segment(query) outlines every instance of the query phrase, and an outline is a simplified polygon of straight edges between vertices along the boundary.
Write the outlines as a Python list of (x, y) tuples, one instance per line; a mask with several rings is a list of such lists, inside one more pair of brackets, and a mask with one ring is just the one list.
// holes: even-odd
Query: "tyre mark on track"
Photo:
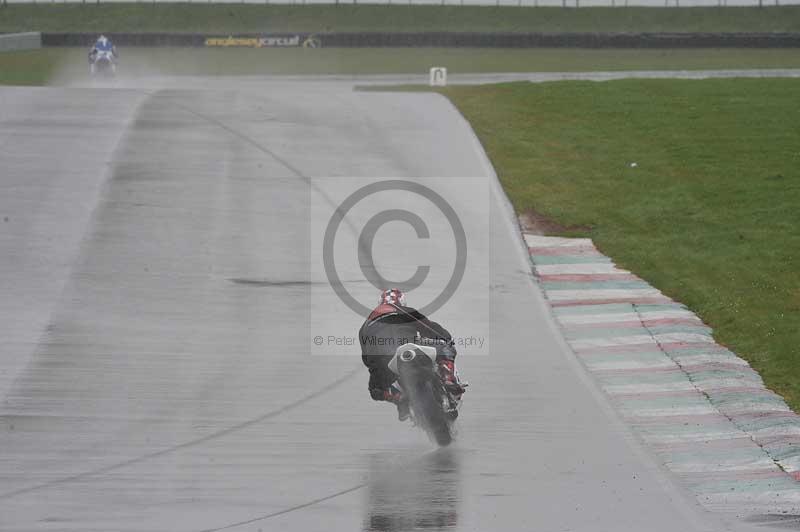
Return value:
[(331, 391), (350, 379), (360, 372), (361, 368), (357, 367), (323, 388), (279, 408), (266, 413), (258, 417), (196, 439), (100, 468), (70, 476), (7, 492), (0, 494), (0, 500), (7, 499), (20, 495), (43, 489), (81, 480), (101, 475), (132, 465), (145, 461), (161, 457), (168, 454), (208, 442), (220, 438), (278, 416), (305, 404)]
[[(366, 248), (366, 242), (360, 238), (360, 231), (346, 215), (340, 211), (342, 206), (316, 185), (311, 177), (305, 174), (297, 167), (271, 149), (263, 145), (253, 138), (237, 130), (220, 120), (202, 113), (180, 102), (170, 101), (172, 105), (198, 118), (216, 126), (232, 135), (272, 158), (293, 173), (324, 199), (327, 204), (331, 206), (333, 213), (341, 216), (343, 224), (348, 227), (351, 232), (356, 238), (359, 256), (366, 255), (371, 255), (371, 250)], [(142, 90), (141, 92), (151, 97), (158, 93)]]
[[(318, 391), (256, 418), (233, 426), (197, 439), (100, 468), (22, 488), (6, 492), (0, 494), (0, 501), (20, 495), (105, 474), (125, 467), (156, 458), (219, 438), (277, 416), (304, 404), (334, 389), (357, 374), (361, 368), (356, 368)], [(312, 179), (288, 161), (270, 149), (262, 145), (252, 138), (238, 131), (219, 120), (199, 112), (181, 103), (172, 100), (171, 104), (196, 117), (215, 125), (274, 159), (305, 182), (319, 194), (337, 212), (340, 206), (313, 183)], [(345, 217), (343, 221), (355, 235), (359, 234), (356, 229)], [(139, 91), (150, 98), (158, 93), (140, 89)], [(346, 491), (358, 489), (367, 484), (363, 484)], [(321, 502), (321, 500), (310, 503)]]
[[(340, 211), (340, 205), (329, 196), (313, 182), (312, 178), (304, 173), (297, 167), (271, 149), (263, 145), (253, 138), (237, 130), (220, 120), (202, 113), (180, 102), (170, 101), (171, 104), (200, 119), (209, 122), (267, 155), (289, 170), (302, 180), (317, 193), (333, 208), (334, 212)], [(353, 234), (357, 236), (359, 232), (345, 216), (342, 221), (352, 230)], [(141, 91), (151, 97), (158, 93), (146, 91)], [(362, 246), (360, 238), (357, 245)]]
[[(252, 138), (236, 130), (219, 120), (208, 116), (180, 103), (174, 102), (174, 105), (199, 118), (217, 126), (273, 158), (282, 165), (294, 173), (313, 189), (333, 208), (334, 212), (339, 212), (340, 206), (322, 190), (313, 183), (312, 179), (304, 174), (296, 167), (270, 149), (262, 145)], [(358, 490), (369, 485), (369, 482), (364, 482), (351, 487), (286, 509), (212, 529), (206, 529), (200, 532), (218, 532), (280, 516), (315, 505)], [(355, 235), (359, 233), (345, 215), (343, 221)], [(423, 459), (427, 456), (436, 452), (435, 450), (417, 457), (414, 461)], [(360, 369), (356, 369), (345, 377), (353, 376)], [(361, 239), (358, 239), (358, 245), (363, 246)]]
[[(221, 121), (198, 112), (191, 108), (176, 102), (174, 105), (197, 117), (207, 121), (217, 126), (249, 144), (265, 154), (269, 155), (304, 181), (319, 194), (327, 203), (333, 207), (334, 212), (339, 211), (340, 206), (314, 184), (310, 177), (303, 174), (300, 170), (268, 148), (262, 145), (250, 137), (237, 131)], [(206, 529), (200, 532), (218, 532), (280, 516), (315, 505), (358, 490), (369, 485), (369, 482), (364, 482), (351, 487), (286, 509), (216, 528)], [(345, 215), (343, 222), (350, 228), (355, 236), (359, 233)], [(436, 452), (435, 450), (420, 456), (414, 461), (423, 459), (427, 456)], [(348, 376), (354, 375), (359, 369), (352, 371)], [(361, 239), (358, 239), (358, 245), (362, 246)]]
[(216, 528), (202, 530), (201, 532), (218, 532), (249, 524), (279, 516), (299, 510), (358, 490), (367, 486), (370, 482), (365, 482), (350, 488), (304, 503), (282, 510), (269, 514), (242, 521)]
[[(376, 481), (373, 479), (356, 485), (310, 501), (268, 514), (245, 520), (215, 528), (205, 529), (197, 532), (219, 532), (265, 520), (283, 515), (315, 505), (358, 490), (368, 486)], [(422, 454), (411, 460), (399, 464), (387, 471), (381, 474), (379, 478), (385, 477), (397, 470), (423, 460), (440, 452), (450, 452), (450, 447), (444, 448), (440, 447)]]

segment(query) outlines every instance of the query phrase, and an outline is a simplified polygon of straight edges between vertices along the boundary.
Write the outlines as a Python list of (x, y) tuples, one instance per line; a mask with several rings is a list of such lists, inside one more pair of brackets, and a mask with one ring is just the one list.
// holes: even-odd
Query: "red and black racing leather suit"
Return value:
[(397, 348), (406, 343), (414, 343), (419, 337), (437, 348), (437, 360), (445, 359), (454, 360), (457, 354), (450, 333), (439, 324), (430, 320), (414, 308), (388, 304), (382, 304), (373, 311), (358, 331), (362, 352), (362, 361), (369, 370), (370, 375), (368, 387), (371, 397), (376, 400), (383, 400), (385, 392), (397, 378), (388, 367), (388, 363), (394, 355)]

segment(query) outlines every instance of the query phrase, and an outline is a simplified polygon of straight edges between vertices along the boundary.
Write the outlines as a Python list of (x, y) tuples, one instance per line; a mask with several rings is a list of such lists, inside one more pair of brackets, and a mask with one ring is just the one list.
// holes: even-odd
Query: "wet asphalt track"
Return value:
[[(0, 530), (16, 531), (405, 530), (666, 531), (743, 529), (733, 518), (705, 512), (631, 437), (563, 344), (545, 308), (505, 204), (466, 123), (441, 96), (353, 93), (349, 86), (290, 83), (242, 89), (233, 81), (210, 90), (158, 90), (0, 89), (0, 290), (0, 400)], [(491, 353), (460, 358), (461, 371), (471, 382), (454, 446), (436, 450), (422, 434), (396, 421), (393, 407), (368, 400), (366, 374), (355, 351), (352, 356), (311, 356), (312, 316), (321, 307), (312, 294), (324, 283), (310, 263), (320, 260), (312, 243), (321, 226), (314, 194), (332, 194), (342, 177), (400, 177), (437, 187), (461, 213), (477, 202), (491, 209), (483, 239), (474, 236), (469, 248), (489, 265)], [(475, 316), (468, 305), (455, 305), (436, 316), (458, 334)], [(360, 318), (346, 311), (327, 317), (328, 325), (353, 335)], [(477, 198), (459, 185), (462, 177), (486, 181), (486, 194)], [(413, 231), (395, 234), (395, 246), (413, 245)], [(375, 291), (356, 282), (355, 289), (363, 297)], [(98, 95), (110, 103), (97, 107)]]

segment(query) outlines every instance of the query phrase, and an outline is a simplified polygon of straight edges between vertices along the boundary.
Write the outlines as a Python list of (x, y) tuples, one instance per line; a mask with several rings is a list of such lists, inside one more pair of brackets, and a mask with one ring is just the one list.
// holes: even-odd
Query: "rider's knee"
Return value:
[(380, 388), (370, 388), (369, 391), (371, 398), (376, 401), (381, 401), (385, 400), (385, 390)]
[(456, 357), (457, 353), (455, 347), (452, 345), (444, 345), (439, 348), (437, 354), (437, 360), (449, 360), (454, 361)]

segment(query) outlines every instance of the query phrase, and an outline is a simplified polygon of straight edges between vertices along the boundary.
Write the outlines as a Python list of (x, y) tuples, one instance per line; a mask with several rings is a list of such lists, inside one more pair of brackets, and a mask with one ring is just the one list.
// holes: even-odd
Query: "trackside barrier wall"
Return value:
[[(152, 46), (275, 47), (299, 46), (342, 47), (492, 47), (515, 48), (558, 47), (593, 48), (683, 48), (728, 47), (777, 48), (800, 47), (800, 33), (496, 33), (435, 32), (394, 33), (353, 32), (349, 33), (241, 35), (230, 36), (169, 33), (121, 33), (109, 34), (116, 44), (123, 46)], [(98, 35), (86, 33), (42, 33), (43, 46), (90, 46)]]
[[(657, 8), (686, 7), (771, 6), (800, 4), (800, 0), (340, 0), (216, 0), (212, 3), (220, 4), (229, 3), (310, 5), (314, 4), (343, 5), (363, 4), (376, 5), (407, 5), (422, 6), (426, 5), (467, 6), (501, 6), (577, 8), (582, 7), (648, 7)], [(0, 0), (0, 5), (7, 3), (40, 3), (44, 4), (59, 3), (74, 3), (91, 4), (128, 2), (132, 0)], [(208, 4), (209, 0), (147, 0), (147, 3), (191, 3)]]
[(27, 32), (25, 33), (0, 34), (0, 51), (24, 50), (41, 48), (42, 44), (42, 40), (41, 33), (37, 32)]

